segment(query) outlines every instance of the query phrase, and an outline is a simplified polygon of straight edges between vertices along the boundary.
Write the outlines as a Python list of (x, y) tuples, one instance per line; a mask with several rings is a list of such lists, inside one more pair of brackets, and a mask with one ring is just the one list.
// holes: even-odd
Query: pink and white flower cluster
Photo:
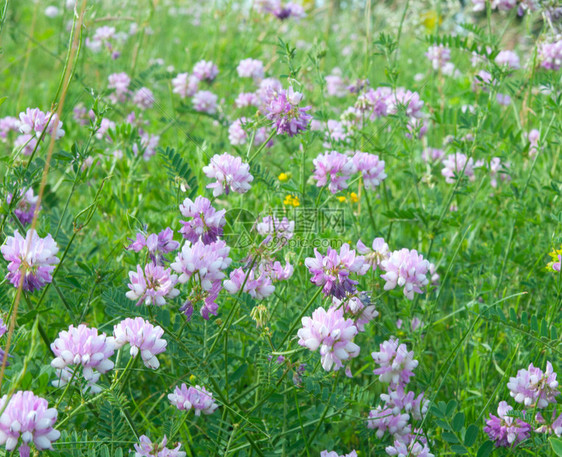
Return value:
[(181, 411), (188, 411), (193, 409), (196, 416), (200, 416), (201, 414), (210, 415), (220, 406), (213, 400), (213, 394), (205, 389), (205, 388), (198, 385), (194, 387), (192, 386), (186, 387), (188, 386), (184, 383), (179, 387), (176, 386), (173, 393), (168, 395), (168, 398), (172, 405), (173, 405)]

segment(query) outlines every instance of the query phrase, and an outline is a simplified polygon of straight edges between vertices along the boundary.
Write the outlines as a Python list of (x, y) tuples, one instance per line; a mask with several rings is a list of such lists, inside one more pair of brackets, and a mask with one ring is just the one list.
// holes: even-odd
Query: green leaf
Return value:
[(552, 436), (549, 440), (552, 449), (557, 456), (562, 457), (562, 439), (553, 437)]
[(477, 457), (488, 457), (491, 453), (494, 448), (494, 445), (492, 441), (488, 440), (482, 444), (479, 449), (477, 453)]
[(448, 417), (452, 416), (453, 412), (454, 412), (458, 405), (457, 401), (456, 400), (452, 400), (448, 402), (446, 409), (446, 416)]
[(443, 432), (442, 435), (443, 440), (448, 443), (457, 444), (459, 443), (459, 441), (455, 434), (454, 434), (450, 432)]
[(457, 454), (461, 455), (469, 453), (468, 452), (468, 451), (464, 446), (460, 445), (452, 445), (451, 448), (451, 450)]
[(454, 417), (452, 422), (452, 426), (454, 431), (459, 432), (462, 428), (464, 426), (465, 418), (465, 414), (462, 412), (458, 412)]
[(479, 427), (475, 424), (470, 424), (467, 429), (465, 434), (464, 441), (464, 445), (468, 447), (471, 447), (475, 442), (479, 432)]

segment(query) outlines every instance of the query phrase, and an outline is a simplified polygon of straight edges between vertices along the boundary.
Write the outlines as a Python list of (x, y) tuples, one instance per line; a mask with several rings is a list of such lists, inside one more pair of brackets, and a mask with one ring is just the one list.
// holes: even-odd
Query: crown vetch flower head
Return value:
[(386, 452), (389, 456), (404, 457), (434, 457), (427, 445), (427, 444), (416, 440), (412, 440), (409, 444), (399, 440), (395, 440), (393, 446), (386, 447)]
[(241, 194), (245, 193), (251, 188), (250, 184), (254, 179), (250, 172), (249, 164), (243, 163), (240, 157), (235, 157), (225, 152), (220, 155), (217, 154), (212, 157), (209, 165), (203, 167), (202, 169), (206, 176), (211, 179), (216, 179), (216, 182), (207, 185), (206, 187), (213, 190), (214, 197), (224, 194), (228, 194), (231, 190)]
[(494, 443), (496, 447), (507, 447), (514, 446), (528, 438), (531, 430), (531, 426), (522, 420), (506, 415), (510, 411), (514, 409), (502, 400), (497, 407), (498, 416), (490, 414), (490, 419), (486, 420), (486, 425), (484, 431)]
[(159, 444), (153, 442), (145, 435), (141, 435), (139, 438), (139, 443), (134, 445), (135, 451), (135, 457), (185, 457), (187, 452), (181, 451), (180, 452), (181, 446), (179, 442), (176, 447), (172, 449), (167, 448), (167, 438), (165, 435)]
[(264, 69), (263, 64), (260, 60), (249, 58), (240, 61), (237, 70), (239, 77), (244, 78), (250, 77), (257, 81), (263, 80), (264, 73)]
[(312, 275), (311, 281), (318, 286), (322, 286), (324, 295), (327, 296), (332, 295), (337, 298), (341, 299), (348, 293), (355, 293), (357, 282), (349, 278), (350, 273), (355, 273), (359, 275), (364, 275), (369, 268), (369, 264), (365, 262), (364, 257), (356, 255), (355, 251), (350, 249), (349, 245), (345, 242), (342, 246), (339, 252), (329, 246), (325, 256), (321, 255), (315, 247), (315, 257), (305, 259), (305, 264)]
[(173, 89), (172, 92), (179, 95), (183, 99), (194, 96), (198, 92), (199, 84), (200, 80), (194, 75), (190, 75), (187, 73), (181, 73), (171, 80)]
[(33, 443), (38, 451), (52, 449), (52, 443), (60, 438), (60, 432), (53, 428), (57, 419), (57, 409), (48, 407), (48, 401), (29, 391), (17, 391), (9, 400), (6, 394), (0, 400), (0, 408), (3, 412), (0, 417), (0, 444), (5, 445), (6, 451), (13, 451), (20, 442), (19, 453), (20, 457), (30, 457), (30, 444)]
[(311, 115), (307, 113), (311, 108), (310, 106), (302, 107), (298, 106), (303, 98), (303, 94), (295, 91), (291, 88), (277, 91), (271, 90), (264, 110), (267, 118), (273, 121), (276, 131), (278, 135), (285, 134), (291, 137), (296, 135), (301, 132), (307, 130), (309, 124), (312, 119)]
[(56, 369), (60, 381), (58, 386), (66, 384), (67, 380), (65, 376), (61, 376), (61, 371), (67, 368), (81, 366), (83, 367), (82, 374), (86, 381), (96, 382), (99, 378), (99, 373), (103, 374), (114, 368), (114, 363), (109, 358), (114, 354), (115, 346), (112, 338), (108, 338), (105, 333), (99, 334), (97, 328), (88, 328), (86, 325), (82, 324), (77, 327), (71, 325), (67, 331), (61, 331), (56, 339), (51, 345), (51, 349), (56, 357), (51, 363), (51, 366)]
[(217, 211), (211, 204), (210, 200), (202, 196), (199, 196), (193, 201), (187, 197), (179, 207), (181, 213), (184, 217), (192, 219), (187, 221), (179, 221), (183, 226), (179, 231), (186, 239), (194, 243), (201, 239), (204, 244), (209, 244), (217, 240), (223, 233), (223, 228), (226, 223), (225, 215), (227, 210), (221, 210)]
[[(15, 215), (24, 227), (32, 222), (33, 216), (37, 206), (38, 198), (34, 193), (32, 188), (30, 188), (26, 191), (20, 190), (20, 198), (15, 207), (13, 211)], [(9, 204), (12, 202), (13, 196), (12, 194), (9, 194), (7, 198), (7, 203)]]
[(204, 90), (200, 90), (195, 93), (192, 100), (195, 111), (202, 112), (213, 115), (217, 112), (217, 106), (218, 96), (210, 91)]
[(178, 249), (181, 243), (173, 240), (173, 231), (168, 227), (157, 234), (153, 234), (145, 235), (141, 232), (137, 233), (136, 238), (127, 248), (136, 252), (140, 252), (143, 248), (147, 248), (150, 257), (153, 262), (163, 265), (165, 259), (163, 255), (172, 252)]
[(381, 183), (387, 176), (384, 170), (385, 168), (385, 162), (380, 160), (378, 156), (376, 155), (363, 152), (356, 152), (353, 157), (353, 161), (356, 169), (363, 174), (362, 175), (365, 189), (374, 189), (381, 184)]
[(60, 260), (56, 257), (58, 250), (58, 246), (50, 234), (44, 238), (40, 238), (35, 230), (31, 229), (27, 231), (25, 239), (22, 237), (16, 229), (13, 236), (7, 237), (5, 243), (0, 249), (3, 256), (9, 263), (6, 277), (16, 288), (22, 283), (23, 290), (30, 291), (39, 290), (52, 281), (52, 274)]
[(205, 388), (198, 385), (194, 387), (193, 386), (187, 387), (184, 382), (179, 388), (177, 385), (173, 393), (168, 395), (168, 398), (173, 405), (180, 410), (188, 411), (192, 409), (194, 410), (196, 416), (200, 416), (201, 414), (210, 415), (220, 406), (213, 400), (213, 394), (205, 389)]
[(330, 151), (318, 155), (313, 161), (315, 168), (313, 177), (317, 182), (317, 187), (321, 187), (327, 185), (331, 193), (335, 195), (338, 191), (348, 188), (347, 180), (357, 171), (354, 162), (351, 157), (336, 151)]
[(202, 80), (213, 81), (216, 77), (218, 75), (219, 71), (217, 67), (213, 62), (209, 61), (202, 60), (195, 64), (193, 71), (193, 75), (202, 81)]
[(417, 367), (418, 361), (414, 359), (414, 351), (408, 352), (407, 348), (405, 344), (399, 344), (399, 339), (392, 337), (380, 345), (380, 351), (371, 353), (373, 360), (381, 367), (374, 369), (374, 374), (379, 375), (379, 380), (384, 383), (388, 383), (394, 388), (408, 384), (411, 377), (414, 376), (413, 370)]
[(171, 267), (175, 271), (180, 274), (178, 281), (181, 283), (187, 283), (195, 274), (200, 282), (202, 288), (207, 291), (211, 290), (213, 283), (217, 281), (221, 281), (225, 276), (224, 270), (229, 266), (232, 260), (229, 256), (230, 249), (222, 239), (206, 245), (200, 240), (194, 243), (186, 241)]
[(144, 269), (139, 265), (137, 265), (137, 272), (131, 271), (129, 273), (130, 282), (128, 286), (130, 290), (126, 294), (127, 298), (133, 300), (137, 300), (137, 306), (141, 304), (150, 305), (162, 306), (166, 303), (166, 299), (172, 299), (179, 295), (179, 290), (175, 288), (178, 280), (177, 275), (171, 273), (170, 269), (151, 262), (145, 265)]
[(386, 272), (380, 277), (386, 281), (384, 290), (390, 290), (396, 288), (396, 286), (404, 287), (403, 291), (405, 296), (410, 300), (414, 298), (414, 293), (423, 293), (422, 288), (429, 284), (429, 280), (427, 276), (430, 270), (430, 263), (420, 254), (415, 250), (409, 250), (405, 248), (392, 252), (389, 257), (381, 261), (380, 266)]
[(302, 317), (302, 327), (298, 332), (299, 339), (298, 344), (308, 348), (313, 351), (320, 349), (322, 367), (327, 371), (337, 371), (342, 367), (344, 362), (359, 355), (360, 348), (352, 341), (358, 331), (354, 323), (351, 319), (345, 319), (343, 309), (332, 306), (327, 311), (321, 307), (315, 310), (311, 317)]
[(145, 366), (152, 369), (157, 369), (160, 364), (156, 356), (165, 351), (167, 345), (167, 341), (161, 338), (164, 332), (160, 326), (155, 327), (141, 317), (137, 317), (133, 319), (128, 318), (114, 326), (114, 344), (118, 350), (126, 344), (130, 344), (130, 353), (133, 358), (140, 352)]
[(554, 371), (551, 363), (547, 361), (545, 372), (531, 363), (528, 368), (519, 370), (516, 377), (511, 377), (507, 385), (510, 390), (510, 394), (517, 403), (521, 403), (528, 407), (546, 408), (550, 403), (556, 403), (556, 396), (560, 393), (558, 387), (557, 375)]

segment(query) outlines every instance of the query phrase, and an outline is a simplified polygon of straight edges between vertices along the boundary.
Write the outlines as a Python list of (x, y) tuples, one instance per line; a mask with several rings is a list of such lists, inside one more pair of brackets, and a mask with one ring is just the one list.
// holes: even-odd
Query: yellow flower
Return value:
[(196, 381), (196, 377), (192, 374), (193, 375), (190, 375), (189, 379), (191, 383), (194, 383)]
[(337, 196), (336, 199), (337, 197), (338, 201), (342, 203), (346, 201), (346, 197), (344, 196)]
[(553, 264), (556, 263), (560, 262), (560, 257), (562, 254), (562, 245), (560, 249), (555, 249), (553, 248), (552, 252), (549, 253), (549, 255), (552, 259), (552, 261), (547, 264), (546, 269), (552, 271), (558, 271), (553, 269)]
[(279, 174), (278, 179), (278, 180), (283, 182), (289, 180), (292, 174), (283, 172)]
[(438, 15), (435, 11), (431, 10), (421, 15), (421, 22), (425, 27), (428, 32), (434, 31), (434, 30), (438, 20), (440, 25), (442, 22), (442, 17)]
[(295, 207), (300, 206), (300, 201), (298, 197), (296, 196), (291, 195), (287, 195), (284, 200), (283, 204), (287, 206), (293, 206)]
[(359, 200), (358, 196), (355, 192), (351, 192), (350, 197), (350, 198), (353, 203), (357, 203)]

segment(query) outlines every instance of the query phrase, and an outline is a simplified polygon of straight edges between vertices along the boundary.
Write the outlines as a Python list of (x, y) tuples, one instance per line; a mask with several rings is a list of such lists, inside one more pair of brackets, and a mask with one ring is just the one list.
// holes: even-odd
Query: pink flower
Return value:
[(384, 240), (383, 238), (379, 237), (373, 240), (372, 245), (372, 249), (370, 249), (359, 239), (356, 246), (358, 253), (365, 256), (365, 261), (372, 266), (375, 271), (378, 266), (380, 266), (382, 261), (386, 259), (390, 256), (389, 246)]
[(494, 443), (498, 447), (507, 447), (514, 446), (528, 438), (530, 434), (531, 426), (522, 420), (507, 415), (508, 412), (514, 409), (504, 401), (500, 401), (497, 411), (499, 416), (495, 416), (490, 413), (490, 419), (486, 421), (486, 425), (484, 431)]
[(288, 90), (270, 91), (267, 95), (264, 112), (267, 118), (272, 121), (278, 135), (286, 134), (291, 137), (307, 130), (312, 116), (306, 112), (312, 108), (310, 106), (298, 107), (303, 98), (303, 94), (295, 91), (290, 86)]
[(259, 60), (249, 58), (241, 60), (237, 68), (238, 75), (242, 78), (246, 78), (250, 77), (257, 81), (263, 79), (264, 74), (264, 70), (263, 63)]
[(172, 80), (172, 84), (173, 88), (172, 92), (179, 95), (183, 99), (194, 96), (197, 93), (200, 80), (196, 76), (192, 75), (191, 76), (187, 73), (180, 73)]
[(248, 132), (244, 129), (244, 125), (250, 122), (247, 118), (243, 117), (238, 119), (237, 119), (230, 125), (228, 130), (229, 134), (229, 138), (230, 144), (234, 146), (241, 145), (245, 144), (248, 139)]
[(213, 62), (209, 61), (202, 60), (195, 64), (193, 71), (193, 75), (201, 81), (203, 80), (212, 81), (215, 79), (219, 72), (218, 68)]
[(377, 155), (361, 152), (356, 152), (352, 159), (356, 169), (362, 173), (363, 181), (365, 189), (374, 189), (380, 185), (387, 176), (385, 172), (385, 162), (379, 159)]
[(194, 410), (196, 416), (200, 416), (201, 414), (210, 415), (220, 406), (213, 400), (213, 394), (205, 389), (205, 388), (198, 385), (194, 387), (187, 387), (184, 382), (180, 387), (176, 387), (173, 393), (168, 395), (168, 398), (172, 404), (181, 411), (188, 411), (192, 409)]
[(339, 253), (335, 250), (329, 247), (325, 256), (321, 255), (316, 248), (314, 249), (315, 257), (306, 259), (305, 264), (312, 275), (311, 281), (318, 286), (323, 287), (323, 292), (325, 296), (333, 295), (335, 297), (341, 299), (348, 293), (354, 293), (356, 290), (357, 281), (350, 279), (350, 273), (355, 273), (358, 275), (364, 275), (369, 268), (369, 264), (365, 262), (364, 257), (356, 255), (355, 251), (350, 249), (349, 245), (346, 243), (342, 245)]
[(179, 295), (179, 290), (175, 288), (177, 281), (177, 275), (171, 273), (170, 268), (165, 268), (151, 262), (145, 265), (144, 269), (138, 264), (136, 272), (132, 271), (129, 272), (130, 283), (128, 285), (130, 290), (126, 293), (126, 297), (135, 301), (137, 306), (143, 304), (161, 306), (165, 305), (167, 298), (172, 299)]
[(180, 451), (181, 447), (179, 442), (176, 447), (172, 449), (167, 448), (167, 438), (165, 435), (160, 444), (153, 443), (146, 435), (141, 435), (139, 438), (139, 444), (135, 444), (134, 447), (136, 452), (134, 457), (185, 457), (187, 452)]
[(413, 439), (409, 444), (399, 440), (396, 440), (392, 446), (387, 446), (385, 450), (389, 456), (406, 457), (434, 457), (434, 454), (431, 453), (426, 443), (422, 443)]
[(229, 293), (234, 294), (238, 293), (244, 283), (244, 287), (243, 291), (247, 293), (252, 297), (259, 300), (266, 298), (274, 292), (275, 288), (272, 283), (270, 277), (264, 272), (257, 274), (253, 268), (247, 275), (242, 268), (237, 268), (231, 272), (230, 279), (224, 282), (224, 287)]
[(510, 390), (510, 394), (517, 403), (523, 404), (527, 407), (545, 408), (552, 403), (556, 403), (556, 396), (559, 395), (557, 375), (554, 371), (551, 363), (547, 361), (545, 373), (531, 363), (528, 368), (519, 370), (516, 377), (511, 377), (507, 385)]
[(142, 87), (136, 91), (133, 97), (133, 102), (136, 106), (142, 110), (149, 109), (154, 105), (155, 100), (153, 94), (151, 90), (145, 87)]
[(490, 171), (491, 183), (492, 187), (496, 188), (498, 185), (498, 177), (500, 181), (510, 181), (511, 177), (506, 171), (509, 167), (509, 163), (503, 163), (502, 165), (501, 159), (497, 157), (493, 157), (490, 162), (490, 166), (489, 167)]
[(150, 234), (146, 236), (142, 232), (137, 233), (135, 241), (126, 248), (138, 252), (139, 252), (146, 247), (150, 257), (153, 262), (163, 265), (165, 259), (163, 255), (172, 252), (178, 249), (181, 243), (173, 240), (173, 231), (168, 227), (157, 234)]
[[(34, 213), (37, 207), (38, 196), (34, 195), (33, 189), (30, 188), (26, 191), (20, 190), (20, 197), (19, 201), (15, 205), (13, 211), (15, 216), (17, 217), (21, 224), (25, 226), (31, 223), (33, 218)], [(9, 194), (7, 198), (7, 202), (9, 205), (12, 201), (13, 195)]]
[(215, 281), (221, 281), (225, 276), (224, 270), (230, 265), (231, 259), (229, 256), (230, 249), (223, 240), (219, 240), (206, 245), (201, 240), (194, 243), (186, 241), (171, 267), (175, 271), (180, 274), (178, 281), (182, 284), (188, 282), (194, 275), (200, 283), (203, 289), (209, 291)]
[(183, 226), (179, 231), (184, 238), (194, 243), (201, 239), (204, 244), (209, 244), (217, 240), (223, 233), (223, 228), (226, 223), (225, 215), (227, 210), (216, 211), (209, 200), (203, 196), (199, 196), (193, 201), (187, 197), (179, 207), (181, 214), (185, 217), (191, 219), (187, 221), (179, 221)]
[(335, 297), (332, 297), (332, 303), (337, 308), (343, 307), (344, 311), (350, 315), (351, 315), (359, 332), (365, 331), (365, 325), (371, 321), (379, 315), (374, 305), (373, 306), (367, 293), (360, 293), (355, 296), (348, 296), (341, 300)]
[(50, 234), (44, 238), (40, 238), (35, 230), (31, 229), (27, 231), (25, 239), (22, 237), (16, 229), (13, 236), (8, 236), (5, 243), (0, 249), (5, 260), (9, 262), (6, 278), (16, 287), (22, 286), (23, 290), (30, 291), (39, 290), (52, 281), (52, 274), (60, 260), (56, 257), (58, 250), (58, 246)]
[(332, 307), (326, 311), (322, 306), (313, 312), (312, 317), (302, 317), (302, 323), (303, 327), (298, 331), (299, 341), (299, 345), (306, 347), (312, 351), (320, 350), (322, 367), (327, 371), (337, 371), (342, 367), (344, 362), (359, 355), (360, 348), (353, 342), (353, 338), (359, 332), (351, 319), (345, 319), (343, 315), (343, 309)]
[(108, 88), (114, 90), (114, 93), (110, 96), (111, 100), (115, 103), (120, 102), (124, 102), (127, 98), (129, 94), (129, 87), (131, 80), (129, 76), (126, 73), (122, 72), (120, 73), (115, 73), (108, 76)]
[(73, 370), (71, 367), (82, 366), (82, 375), (85, 380), (90, 383), (95, 383), (99, 379), (100, 375), (106, 373), (114, 367), (114, 363), (109, 358), (114, 354), (115, 346), (112, 338), (108, 338), (105, 333), (99, 334), (97, 328), (88, 328), (86, 325), (82, 324), (77, 327), (70, 325), (68, 331), (61, 331), (56, 339), (51, 345), (51, 349), (56, 357), (51, 361), (51, 366), (57, 370), (57, 377), (59, 378), (54, 384), (58, 387), (66, 384), (70, 379), (62, 373), (64, 372), (72, 374)]
[[(331, 151), (319, 155), (313, 161), (315, 168), (313, 177), (317, 182), (317, 187), (322, 187), (327, 185), (331, 193), (335, 194), (339, 191), (348, 187), (347, 181), (356, 170), (354, 162), (349, 156), (335, 151)], [(330, 182), (328, 183), (328, 177)]]
[(520, 69), (520, 63), (518, 55), (514, 52), (509, 50), (504, 50), (499, 52), (495, 59), (496, 64), (500, 66), (505, 66), (512, 69)]
[(235, 157), (225, 152), (221, 155), (216, 154), (211, 159), (210, 163), (202, 169), (206, 176), (211, 179), (216, 179), (216, 182), (207, 185), (206, 187), (213, 190), (214, 197), (224, 194), (228, 194), (231, 190), (238, 193), (243, 194), (247, 192), (251, 186), (250, 184), (254, 179), (249, 170), (249, 165), (242, 162), (241, 157)]
[(328, 95), (338, 97), (345, 97), (349, 92), (347, 89), (348, 82), (341, 76), (341, 70), (338, 68), (334, 68), (331, 73), (331, 74), (325, 77), (326, 84), (326, 88)]
[(409, 300), (413, 300), (414, 292), (419, 293), (423, 293), (422, 288), (430, 284), (427, 275), (430, 269), (430, 263), (426, 260), (415, 250), (409, 250), (404, 248), (397, 251), (393, 251), (388, 258), (381, 261), (380, 266), (386, 273), (380, 277), (386, 281), (384, 290), (390, 290), (396, 288), (396, 286), (404, 287), (403, 293)]
[(8, 396), (4, 395), (0, 400), (0, 409), (2, 413), (0, 417), (0, 444), (4, 444), (7, 452), (14, 451), (20, 440), (19, 453), (20, 457), (30, 457), (30, 443), (33, 442), (38, 451), (52, 449), (52, 443), (60, 438), (60, 432), (53, 428), (57, 419), (57, 409), (48, 407), (48, 402), (43, 398), (36, 396), (32, 391), (17, 391), (8, 401)]
[(116, 349), (119, 349), (128, 343), (130, 346), (130, 354), (133, 358), (140, 352), (143, 362), (147, 368), (156, 369), (161, 365), (156, 356), (165, 351), (167, 345), (167, 341), (161, 338), (165, 331), (159, 326), (155, 327), (141, 317), (137, 317), (134, 319), (128, 318), (114, 326), (114, 344)]
[(260, 105), (260, 100), (258, 96), (254, 93), (240, 93), (237, 97), (235, 101), (235, 106), (238, 108), (242, 108), (252, 106), (256, 106), (256, 107)]
[(438, 70), (443, 68), (445, 64), (449, 62), (451, 57), (451, 52), (449, 48), (443, 45), (437, 45), (429, 47), (425, 55), (431, 62), (434, 70)]
[(399, 344), (399, 339), (392, 337), (380, 345), (380, 351), (371, 353), (373, 360), (381, 367), (374, 369), (374, 374), (379, 375), (380, 382), (389, 383), (392, 388), (406, 385), (414, 374), (413, 371), (418, 365), (418, 361), (414, 359), (414, 352), (410, 351), (409, 353), (405, 344)]
[(540, 62), (542, 67), (548, 70), (554, 70), (556, 71), (560, 69), (562, 65), (562, 38), (559, 36), (555, 38), (556, 41), (549, 42), (545, 42), (541, 43), (538, 49), (538, 58)]
[(211, 115), (217, 113), (217, 104), (218, 96), (209, 91), (201, 90), (194, 94), (192, 101), (195, 110), (199, 112), (203, 112)]
[(480, 162), (475, 163), (473, 159), (458, 151), (457, 153), (448, 155), (446, 159), (443, 160), (443, 167), (441, 174), (446, 178), (445, 181), (451, 184), (455, 182), (455, 180), (464, 175), (471, 181), (475, 181), (475, 176), (474, 169), (480, 166)]

